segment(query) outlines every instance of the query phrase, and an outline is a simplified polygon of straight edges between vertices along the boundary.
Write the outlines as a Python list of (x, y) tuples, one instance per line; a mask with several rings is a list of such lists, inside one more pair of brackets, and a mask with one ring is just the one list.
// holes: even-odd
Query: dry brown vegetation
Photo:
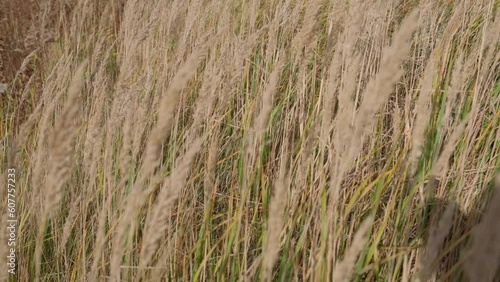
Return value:
[[(500, 232), (498, 222), (500, 196), (500, 148), (500, 2), (496, 0), (456, 1), (264, 0), (118, 0), (24, 1), (6, 0), (1, 3), (0, 35), (1, 81), (9, 87), (0, 97), (0, 168), (5, 180), (8, 168), (16, 168), (18, 229), (16, 276), (0, 270), (0, 279), (15, 281), (445, 281), (500, 281)], [(6, 186), (0, 185), (2, 200), (1, 227), (6, 226)], [(2, 266), (8, 252), (5, 233), (0, 234)]]

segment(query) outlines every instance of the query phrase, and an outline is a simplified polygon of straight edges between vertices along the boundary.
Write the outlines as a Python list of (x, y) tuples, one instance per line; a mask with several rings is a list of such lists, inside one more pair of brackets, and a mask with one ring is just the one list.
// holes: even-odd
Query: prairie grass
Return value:
[[(0, 174), (5, 180), (8, 168), (16, 168), (18, 229), (16, 247), (17, 267), (15, 276), (0, 271), (1, 281), (500, 281), (500, 231), (495, 221), (499, 210), (500, 134), (500, 2), (496, 0), (458, 1), (230, 0), (119, 0), (28, 1), (18, 6), (14, 0), (0, 2), (0, 82), (9, 85), (0, 98)], [(7, 234), (0, 234), (2, 262), (6, 266)], [(1, 226), (6, 226), (6, 197), (2, 197)], [(2, 196), (8, 192), (0, 184)]]

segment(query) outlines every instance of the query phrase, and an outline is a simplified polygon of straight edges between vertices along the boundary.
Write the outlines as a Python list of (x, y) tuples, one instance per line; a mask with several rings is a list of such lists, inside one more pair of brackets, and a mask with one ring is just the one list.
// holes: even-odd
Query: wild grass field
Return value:
[[(500, 0), (155, 0), (1, 0), (0, 5), (0, 153), (1, 193), (0, 278), (4, 281), (500, 281), (500, 101)], [(10, 249), (7, 229), (11, 202), (15, 202), (15, 275), (7, 272)], [(15, 187), (7, 180), (15, 177)]]

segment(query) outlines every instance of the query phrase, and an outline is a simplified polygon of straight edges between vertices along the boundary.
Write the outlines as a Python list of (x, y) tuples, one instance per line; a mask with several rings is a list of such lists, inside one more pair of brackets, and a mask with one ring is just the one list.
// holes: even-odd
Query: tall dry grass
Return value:
[[(498, 281), (498, 232), (495, 223), (499, 202), (495, 178), (500, 168), (500, 59), (499, 44), (500, 3), (490, 0), (468, 1), (330, 1), (148, 0), (99, 1), (95, 0), (39, 1), (26, 6), (31, 14), (25, 18), (14, 5), (9, 1), (0, 15), (9, 15), (9, 24), (0, 23), (0, 32), (12, 27), (18, 33), (0, 37), (1, 49), (6, 39), (26, 42), (24, 49), (0, 66), (1, 79), (9, 84), (8, 91), (0, 96), (1, 176), (14, 162), (17, 170), (17, 276), (0, 275), (2, 280), (23, 281), (399, 281)], [(0, 253), (6, 254), (6, 234), (0, 234)], [(0, 49), (2, 59), (14, 51)], [(0, 218), (5, 227), (5, 213)]]

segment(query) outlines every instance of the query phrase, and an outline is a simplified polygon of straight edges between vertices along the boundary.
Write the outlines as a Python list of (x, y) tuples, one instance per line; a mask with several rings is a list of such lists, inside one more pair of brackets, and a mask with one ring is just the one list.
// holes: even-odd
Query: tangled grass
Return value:
[[(450, 1), (238, 0), (112, 0), (43, 1), (17, 6), (10, 0), (4, 2), (0, 32), (11, 28), (18, 32), (0, 38), (1, 56), (11, 58), (2, 66), (0, 80), (9, 87), (0, 97), (0, 168), (5, 180), (9, 167), (17, 170), (17, 267), (15, 276), (2, 271), (0, 278), (12, 281), (482, 281), (500, 281), (500, 228), (496, 221), (500, 204), (500, 178), (494, 181), (500, 167), (500, 2), (494, 0)], [(0, 258), (6, 260), (8, 235), (1, 233)], [(6, 226), (7, 215), (1, 214), (2, 226)], [(2, 211), (8, 201), (2, 195)], [(2, 184), (0, 194), (8, 193)]]

